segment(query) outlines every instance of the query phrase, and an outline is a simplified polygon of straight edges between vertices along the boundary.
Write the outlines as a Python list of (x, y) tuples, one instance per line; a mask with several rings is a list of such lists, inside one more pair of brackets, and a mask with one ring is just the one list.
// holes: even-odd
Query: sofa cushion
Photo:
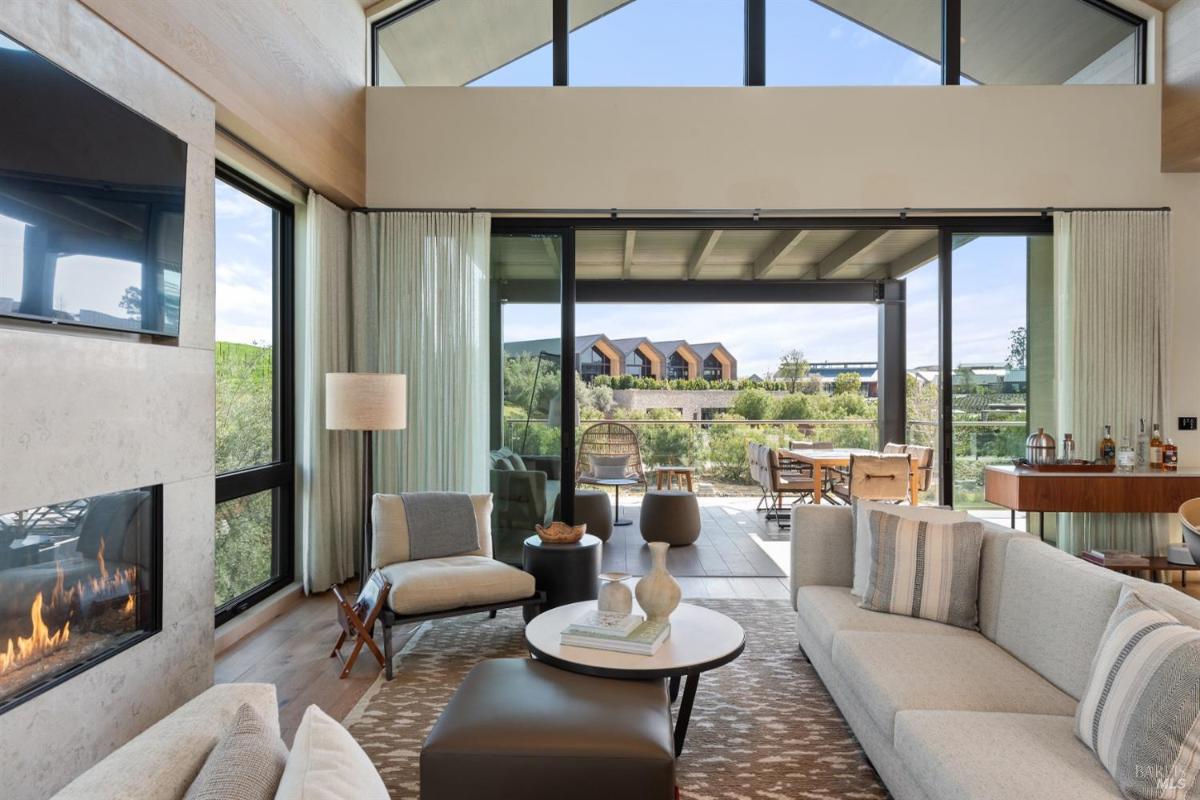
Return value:
[(854, 569), (853, 594), (862, 597), (866, 589), (870, 568), (871, 538), (869, 524), (870, 514), (874, 511), (882, 511), (907, 519), (930, 522), (947, 523), (964, 522), (969, 520), (967, 513), (942, 507), (930, 506), (900, 506), (892, 504), (860, 499), (856, 499), (852, 507), (854, 539)]
[[(401, 495), (377, 493), (372, 498), (372, 523), (373, 529), (372, 566), (377, 568), (390, 564), (409, 561), (412, 557), (408, 518)], [(464, 555), (490, 556), (492, 552), (491, 523), (493, 502), (491, 493), (469, 495), (474, 513), (475, 531), (478, 541), (478, 549)]]
[(979, 593), (979, 623), (981, 632), (988, 638), (995, 642), (1003, 584), (1007, 549), (1010, 543), (1018, 541), (1038, 541), (1031, 534), (983, 521), (983, 539), (980, 558)]
[(867, 587), (863, 597), (863, 607), (874, 611), (921, 618), (973, 630), (978, 628), (978, 578), (982, 525), (978, 522), (938, 523), (906, 519), (885, 511), (871, 511), (870, 516), (870, 569)]
[(282, 775), (275, 800), (340, 800), (345, 797), (360, 800), (386, 800), (389, 796), (387, 789), (369, 757), (344, 727), (315, 705), (310, 705), (306, 710), (294, 739), (292, 751)]
[(1113, 781), (1091, 753), (1073, 735), (1073, 717), (1052, 715), (962, 711), (902, 711), (896, 717), (894, 747), (908, 770), (929, 797), (963, 800), (1094, 800), (1119, 800), (1122, 796)]
[(199, 774), (189, 787), (184, 800), (226, 800), (231, 797), (240, 800), (271, 800), (275, 795), (288, 755), (287, 749), (280, 737), (277, 727), (269, 724), (248, 704), (243, 703), (239, 708), (230, 728), (209, 754)]
[(535, 579), (528, 573), (487, 557), (477, 556), (455, 556), (390, 564), (380, 569), (392, 584), (389, 605), (396, 614), (407, 615), (429, 613), (463, 607), (496, 603), (531, 597), (535, 591)]
[(816, 638), (826, 653), (832, 649), (835, 634), (841, 631), (860, 631), (939, 635), (950, 636), (976, 636), (973, 632), (965, 629), (917, 618), (879, 613), (859, 607), (857, 598), (852, 595), (849, 587), (815, 586), (802, 586), (797, 590), (796, 601), (800, 620)]
[(995, 642), (1078, 701), (1090, 674), (1091, 663), (1120, 592), (1122, 581), (1114, 572), (1092, 565), (1035, 539), (1011, 542), (1007, 550)]
[[(1200, 780), (1200, 676), (1200, 632), (1149, 606), (1133, 591), (1126, 589), (1110, 620), (1093, 664), (1091, 678), (1077, 709), (1077, 736), (1090, 747), (1127, 797), (1142, 800), (1172, 796), (1200, 797), (1200, 784), (1192, 791), (1187, 787)], [(1171, 783), (1185, 781), (1173, 792), (1166, 792), (1160, 782)]]
[(1072, 715), (1077, 703), (982, 635), (946, 636), (847, 631), (834, 635), (833, 662), (882, 732), (893, 732), (895, 715), (903, 710), (938, 710), (991, 711)]

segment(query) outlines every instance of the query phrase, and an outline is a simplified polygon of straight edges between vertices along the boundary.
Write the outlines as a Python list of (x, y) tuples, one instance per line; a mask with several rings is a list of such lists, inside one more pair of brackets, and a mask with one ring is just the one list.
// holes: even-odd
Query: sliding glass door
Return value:
[(563, 263), (570, 235), (551, 232), (495, 234), (491, 246), (492, 404), (490, 486), (494, 500), (492, 527), (495, 556), (505, 562), (521, 565), (523, 539), (536, 534), (535, 526), (564, 518), (563, 491), (571, 484), (573, 465), (568, 447), (574, 418), (573, 384), (564, 385), (563, 374), (569, 374), (574, 349), (564, 347)]
[(994, 234), (959, 231), (952, 234), (951, 267), (949, 273), (952, 320), (950, 335), (949, 412), (948, 422), (954, 457), (951, 501), (956, 506), (986, 513), (990, 505), (983, 500), (983, 473), (988, 464), (1005, 464), (1024, 454), (1027, 434), (1041, 426), (1061, 439), (1061, 432), (1054, 431), (1053, 258), (1051, 235)]

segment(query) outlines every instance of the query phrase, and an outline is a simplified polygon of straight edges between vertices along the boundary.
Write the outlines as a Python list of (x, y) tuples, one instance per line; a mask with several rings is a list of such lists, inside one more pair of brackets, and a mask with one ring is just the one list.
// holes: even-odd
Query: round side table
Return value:
[[(525, 539), (523, 546), (523, 569), (534, 576), (537, 588), (546, 592), (546, 600), (540, 610), (544, 611), (567, 604), (588, 600), (594, 600), (598, 597), (602, 550), (600, 538), (585, 533), (579, 542), (565, 544), (545, 543), (536, 535)], [(535, 607), (526, 606), (524, 610), (525, 621), (529, 622), (536, 614)]]

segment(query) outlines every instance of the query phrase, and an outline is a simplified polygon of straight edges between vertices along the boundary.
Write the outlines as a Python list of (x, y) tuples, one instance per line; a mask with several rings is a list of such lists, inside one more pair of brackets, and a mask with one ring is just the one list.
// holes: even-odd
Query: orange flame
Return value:
[(40, 656), (57, 648), (68, 641), (70, 622), (65, 623), (61, 629), (52, 634), (42, 618), (43, 597), (40, 591), (34, 599), (31, 610), (32, 630), (30, 637), (18, 637), (15, 641), (9, 638), (5, 651), (0, 654), (0, 673), (35, 656)]

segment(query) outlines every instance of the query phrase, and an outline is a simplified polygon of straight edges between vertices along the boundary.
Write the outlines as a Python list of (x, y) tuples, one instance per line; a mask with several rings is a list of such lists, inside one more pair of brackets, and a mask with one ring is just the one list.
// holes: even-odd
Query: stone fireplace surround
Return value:
[(180, 338), (176, 344), (148, 343), (126, 334), (81, 334), (38, 326), (1, 326), (0, 336), (0, 513), (155, 483), (163, 485), (163, 587), (162, 631), (0, 715), (0, 741), (5, 742), (0, 777), (7, 800), (41, 800), (128, 740), (212, 684), (213, 660), (214, 251), (213, 247), (214, 113), (213, 102), (75, 0), (0, 3), (0, 30), (176, 134), (188, 147)]

